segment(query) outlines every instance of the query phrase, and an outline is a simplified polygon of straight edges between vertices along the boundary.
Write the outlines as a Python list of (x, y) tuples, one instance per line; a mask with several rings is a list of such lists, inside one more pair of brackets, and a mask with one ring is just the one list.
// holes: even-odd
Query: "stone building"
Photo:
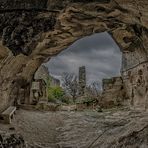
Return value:
[(30, 99), (28, 103), (31, 104), (36, 104), (40, 101), (46, 101), (48, 100), (47, 87), (47, 82), (49, 75), (48, 69), (44, 66), (43, 65), (39, 67), (39, 68), (36, 72), (34, 76), (34, 80), (32, 82), (30, 90)]
[(117, 89), (120, 85), (121, 88), (123, 84), (122, 82), (122, 78), (120, 77), (114, 77), (107, 79), (103, 79), (103, 91), (109, 90), (115, 88), (113, 89)]
[(122, 77), (112, 77), (114, 78), (107, 79), (103, 79), (103, 90), (102, 94), (101, 101), (102, 106), (107, 107), (111, 107), (121, 105), (123, 105), (127, 103), (126, 100), (127, 97), (125, 91), (123, 83)]
[(43, 101), (47, 102), (48, 100), (48, 92), (47, 88), (48, 90), (49, 80), (50, 82), (50, 86), (60, 86), (60, 80), (59, 80), (55, 78), (49, 74), (48, 68), (43, 65), (41, 66), (40, 66), (38, 70), (36, 72), (34, 76), (34, 79), (31, 85), (30, 94), (30, 98), (28, 103), (31, 104), (36, 104), (41, 101)]
[(86, 80), (86, 71), (85, 66), (81, 66), (83, 67), (79, 67), (79, 96), (83, 96), (85, 94)]

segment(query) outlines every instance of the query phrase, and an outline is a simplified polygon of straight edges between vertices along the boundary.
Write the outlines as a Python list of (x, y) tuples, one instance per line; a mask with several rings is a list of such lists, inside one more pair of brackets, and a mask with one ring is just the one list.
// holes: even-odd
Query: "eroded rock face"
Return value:
[(7, 47), (11, 50), (14, 56), (15, 56), (21, 53), (25, 55), (29, 55), (35, 47), (39, 41), (40, 39), (40, 33), (42, 33), (53, 30), (53, 28), (56, 22), (56, 20), (53, 14), (51, 13), (49, 13), (45, 16), (39, 16), (39, 12), (33, 11), (29, 12), (25, 11), (17, 11), (15, 12), (10, 12), (2, 13), (0, 17), (1, 19), (2, 25), (1, 23), (1, 28), (3, 31), (1, 37), (2, 35), (2, 44)]
[(0, 136), (0, 146), (3, 148), (27, 148), (27, 146), (22, 136), (15, 134), (1, 133)]
[[(105, 31), (109, 32), (121, 48), (123, 55), (123, 71), (127, 72), (130, 67), (131, 71), (131, 77), (135, 75), (135, 69), (132, 68), (145, 62), (147, 66), (148, 30), (147, 26), (148, 22), (148, 1), (144, 0), (140, 1), (136, 0), (95, 0), (91, 1), (89, 0), (85, 1), (75, 0), (35, 0), (31, 1), (27, 0), (0, 0), (0, 41), (0, 97), (1, 95), (0, 112), (4, 109), (16, 99), (19, 98), (20, 89), (23, 89), (28, 96), (28, 91), (29, 83), (33, 77), (33, 75), (39, 66), (46, 60), (63, 50), (76, 40), (84, 36)], [(134, 87), (131, 83), (130, 80), (125, 78), (125, 86), (131, 99), (141, 103), (140, 107), (143, 107), (146, 100), (147, 89), (141, 92), (140, 98), (136, 95), (141, 88), (137, 85), (134, 91), (128, 91), (134, 89)], [(144, 88), (148, 88), (147, 77), (147, 70), (145, 71), (144, 67), (139, 68), (144, 72), (141, 77), (146, 80), (142, 82)], [(136, 76), (133, 79), (134, 82), (137, 78)], [(134, 93), (134, 97), (130, 96)], [(133, 105), (140, 105), (137, 103)]]

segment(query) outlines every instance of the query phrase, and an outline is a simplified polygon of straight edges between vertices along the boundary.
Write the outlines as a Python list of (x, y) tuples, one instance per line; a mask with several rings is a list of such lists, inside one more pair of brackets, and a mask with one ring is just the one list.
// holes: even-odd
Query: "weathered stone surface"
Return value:
[[(14, 99), (19, 97), (19, 92), (21, 88), (24, 88), (26, 96), (30, 97), (28, 93), (29, 91), (28, 86), (33, 77), (34, 73), (41, 64), (48, 59), (57, 54), (79, 38), (95, 33), (106, 31), (109, 32), (121, 48), (123, 55), (123, 71), (127, 71), (131, 67), (131, 77), (135, 74), (133, 67), (144, 62), (147, 64), (148, 46), (148, 26), (147, 28), (148, 20), (148, 1), (146, 0), (95, 0), (91, 1), (89, 0), (85, 1), (75, 0), (35, 0), (31, 1), (27, 0), (0, 0), (0, 49), (0, 94), (1, 98), (0, 107), (0, 111), (4, 110), (9, 104), (12, 104)], [(147, 91), (141, 91), (140, 98), (136, 95), (141, 88), (137, 87), (134, 91), (134, 97), (129, 97), (134, 100), (135, 100), (136, 104), (143, 104), (139, 107), (143, 107), (147, 96)], [(128, 94), (130, 94), (129, 90), (135, 89), (133, 85), (131, 85), (130, 80), (127, 78), (124, 82), (127, 89)], [(142, 66), (143, 73), (142, 78), (146, 80), (147, 78), (147, 72)], [(146, 89), (148, 86), (147, 80), (142, 84)], [(138, 78), (134, 77), (133, 82)]]
[(30, 93), (30, 97), (29, 101), (26, 100), (24, 101), (29, 103), (27, 104), (34, 104), (34, 105), (38, 103), (40, 101), (48, 101), (47, 85), (48, 77), (49, 79), (49, 74), (48, 70), (45, 66), (41, 65), (43, 66), (40, 66), (34, 75), (33, 81), (32, 81), (30, 85), (31, 85)]
[(123, 82), (122, 77), (112, 77), (114, 78), (107, 79), (103, 79), (103, 90), (101, 98), (101, 105), (106, 108), (117, 106), (125, 105), (129, 105), (127, 93), (126, 93)]
[(3, 148), (27, 148), (26, 144), (22, 136), (15, 134), (2, 133), (1, 131), (0, 136), (0, 147)]
[[(38, 148), (38, 146), (42, 148), (55, 148), (59, 147), (64, 148), (107, 148), (148, 148), (148, 113), (144, 112), (112, 109), (113, 110), (107, 110), (100, 113), (91, 111), (83, 112), (39, 112), (35, 111), (19, 110), (13, 123), (12, 124), (15, 129), (23, 136), (25, 141), (30, 144), (35, 146), (32, 148)], [(3, 125), (0, 125), (0, 129), (7, 130)]]

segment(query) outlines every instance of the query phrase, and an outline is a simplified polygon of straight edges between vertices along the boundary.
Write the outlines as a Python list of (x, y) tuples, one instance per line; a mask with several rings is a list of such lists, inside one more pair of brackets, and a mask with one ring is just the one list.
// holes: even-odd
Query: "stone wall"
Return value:
[(148, 89), (147, 85), (148, 79), (147, 73), (148, 69), (148, 65), (147, 62), (142, 62), (144, 63), (141, 63), (132, 68), (127, 70), (123, 72), (123, 81), (126, 87), (127, 92), (131, 99), (130, 101), (132, 107), (133, 106), (135, 108), (140, 108), (147, 109), (148, 105), (148, 91), (147, 93)]
[(46, 82), (49, 77), (49, 73), (48, 68), (43, 65), (41, 65), (37, 70), (35, 73), (34, 78), (36, 80), (40, 80), (38, 79), (43, 80)]
[(57, 79), (50, 75), (47, 67), (43, 65), (41, 65), (35, 73), (33, 80), (31, 83), (30, 94), (30, 98), (28, 102), (28, 98), (25, 102), (25, 104), (34, 104), (34, 105), (41, 101), (43, 101), (47, 102), (48, 100), (48, 87), (51, 86), (51, 87), (56, 86), (60, 86), (60, 80)]
[(127, 99), (128, 99), (124, 88), (122, 77), (112, 77), (114, 78), (107, 79), (103, 79), (103, 90), (101, 100), (101, 105), (104, 107), (112, 107), (120, 105), (125, 105), (126, 103), (126, 106), (128, 102)]

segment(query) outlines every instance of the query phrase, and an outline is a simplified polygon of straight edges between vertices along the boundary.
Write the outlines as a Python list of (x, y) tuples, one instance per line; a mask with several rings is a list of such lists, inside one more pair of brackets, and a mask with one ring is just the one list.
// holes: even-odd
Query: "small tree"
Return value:
[(94, 95), (95, 96), (98, 98), (100, 98), (101, 93), (100, 89), (100, 85), (99, 82), (94, 82), (91, 84), (92, 92)]
[(101, 96), (101, 92), (99, 82), (94, 82), (92, 83), (88, 86), (86, 88), (86, 93), (89, 98), (93, 98), (92, 99), (97, 101), (98, 103), (100, 100)]
[(75, 102), (78, 95), (78, 85), (77, 76), (75, 74), (63, 73), (62, 80), (63, 86), (66, 92), (70, 95), (71, 95), (71, 96), (73, 100), (73, 102)]

